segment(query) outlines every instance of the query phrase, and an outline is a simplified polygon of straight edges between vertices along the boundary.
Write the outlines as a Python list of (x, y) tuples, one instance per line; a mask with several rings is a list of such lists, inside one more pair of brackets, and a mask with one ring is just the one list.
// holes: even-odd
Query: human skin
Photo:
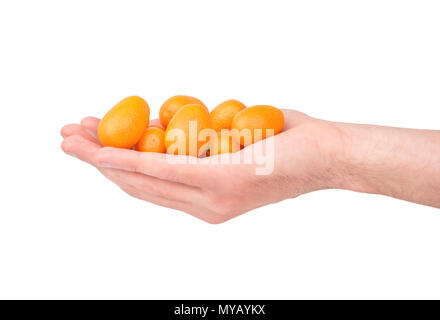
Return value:
[[(255, 175), (256, 163), (214, 163), (212, 157), (193, 159), (193, 163), (170, 163), (167, 159), (170, 155), (138, 152), (131, 150), (101, 147), (96, 137), (99, 119), (91, 117), (84, 118), (80, 124), (68, 124), (60, 131), (63, 137), (62, 150), (94, 166), (106, 177), (131, 196), (156, 204), (185, 212), (210, 223), (221, 223), (256, 208), (313, 191), (336, 188), (385, 195), (417, 203), (440, 208), (440, 131), (409, 129), (331, 122), (314, 118), (293, 110), (284, 110), (285, 124), (283, 132), (271, 138), (274, 143), (274, 171), (267, 175)], [(228, 156), (242, 156), (244, 150)]]

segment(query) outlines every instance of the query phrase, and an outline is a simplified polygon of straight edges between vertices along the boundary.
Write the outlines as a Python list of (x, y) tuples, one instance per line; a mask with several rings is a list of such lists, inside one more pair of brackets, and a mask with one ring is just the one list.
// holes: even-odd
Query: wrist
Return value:
[(372, 193), (393, 196), (400, 193), (402, 184), (400, 171), (406, 166), (406, 161), (407, 155), (403, 149), (402, 138), (400, 132), (396, 132), (396, 128), (357, 124), (339, 123), (332, 124), (338, 128), (340, 136), (340, 147), (335, 159), (338, 174), (335, 183), (335, 188), (343, 189), (367, 193)]
[(337, 138), (337, 147), (331, 155), (335, 168), (332, 183), (333, 188), (357, 191), (362, 192), (368, 192), (367, 190), (372, 189), (364, 181), (361, 167), (362, 168), (366, 166), (362, 162), (366, 162), (365, 155), (362, 155), (361, 150), (365, 149), (365, 145), (369, 139), (366, 133), (359, 132), (355, 125), (332, 122), (331, 125), (335, 128), (338, 133)]
[(343, 123), (334, 122), (319, 120), (326, 129), (325, 131), (328, 137), (323, 149), (325, 157), (324, 158), (327, 165), (323, 168), (325, 173), (323, 175), (325, 183), (325, 188), (330, 189), (335, 189), (358, 190), (362, 188), (357, 166), (357, 156), (358, 152), (354, 150), (354, 146), (359, 146), (359, 142), (356, 142), (359, 138), (354, 128), (352, 128)]
[[(353, 171), (350, 161), (351, 157), (348, 152), (352, 152), (351, 148), (353, 136), (342, 124), (319, 119), (313, 119), (306, 124), (302, 125), (302, 132), (303, 136), (298, 137), (296, 132), (293, 134), (306, 145), (302, 148), (307, 151), (310, 145), (313, 146), (313, 155), (306, 157), (308, 160), (306, 173), (307, 181), (310, 182), (310, 191), (328, 189), (351, 189), (352, 180), (348, 172)], [(293, 172), (298, 171), (295, 167)]]

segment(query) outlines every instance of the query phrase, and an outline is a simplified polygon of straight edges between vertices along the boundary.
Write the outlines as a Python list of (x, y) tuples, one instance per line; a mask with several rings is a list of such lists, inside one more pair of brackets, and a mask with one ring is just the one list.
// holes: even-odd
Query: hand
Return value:
[(273, 161), (273, 172), (266, 175), (256, 175), (256, 169), (260, 167), (258, 157), (251, 163), (224, 163), (219, 160), (244, 158), (247, 152), (253, 152), (267, 140), (248, 147), (236, 153), (197, 159), (193, 158), (193, 163), (170, 163), (170, 159), (177, 162), (188, 157), (151, 153), (143, 153), (130, 150), (101, 147), (96, 137), (99, 119), (90, 117), (83, 119), (80, 125), (76, 124), (66, 125), (61, 132), (63, 137), (62, 150), (94, 166), (105, 176), (130, 195), (155, 204), (183, 211), (210, 223), (221, 223), (255, 208), (313, 191), (332, 187), (335, 183), (337, 154), (342, 147), (341, 132), (333, 123), (312, 118), (302, 113), (291, 110), (283, 110), (285, 117), (285, 127), (283, 132), (271, 138), (274, 144)]

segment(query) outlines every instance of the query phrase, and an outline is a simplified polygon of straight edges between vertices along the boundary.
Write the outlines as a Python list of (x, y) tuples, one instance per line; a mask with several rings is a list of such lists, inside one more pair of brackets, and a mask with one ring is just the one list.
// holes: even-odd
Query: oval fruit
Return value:
[(232, 134), (235, 140), (240, 142), (241, 145), (246, 146), (272, 135), (266, 130), (273, 130), (273, 136), (282, 131), (284, 124), (284, 116), (282, 111), (276, 107), (265, 105), (257, 105), (242, 110), (234, 116), (231, 127), (232, 127)]
[[(189, 104), (178, 110), (168, 124), (165, 134), (165, 143), (168, 153), (184, 155), (199, 156), (205, 152), (205, 148), (209, 140), (210, 131), (214, 131), (210, 127), (210, 117), (209, 113), (205, 107), (198, 104)], [(199, 133), (205, 133), (204, 137)]]
[(203, 102), (196, 98), (191, 96), (181, 95), (177, 95), (172, 97), (171, 97), (164, 102), (161, 107), (159, 113), (159, 118), (162, 125), (166, 128), (171, 119), (178, 110), (182, 107), (189, 104), (199, 104), (206, 108), (209, 113), (209, 111), (203, 103)]
[(166, 149), (164, 141), (165, 134), (165, 130), (159, 127), (155, 126), (151, 126), (146, 129), (144, 133), (134, 148), (138, 151), (144, 152), (148, 152), (165, 153)]
[(235, 140), (233, 138), (231, 134), (230, 130), (227, 130), (223, 129), (210, 139), (210, 155), (212, 156), (213, 155), (225, 153), (232, 153), (236, 152), (240, 150), (240, 144)]
[(222, 102), (211, 111), (211, 122), (213, 130), (219, 131), (222, 129), (231, 129), (232, 120), (236, 114), (246, 108), (244, 104), (237, 100), (232, 99)]
[(100, 122), (98, 129), (98, 136), (99, 140), (103, 146), (106, 146), (122, 148), (132, 148), (140, 139), (149, 123), (149, 116), (150, 112), (149, 107), (146, 101), (140, 97), (136, 96), (130, 96), (122, 100), (111, 109), (107, 113)]

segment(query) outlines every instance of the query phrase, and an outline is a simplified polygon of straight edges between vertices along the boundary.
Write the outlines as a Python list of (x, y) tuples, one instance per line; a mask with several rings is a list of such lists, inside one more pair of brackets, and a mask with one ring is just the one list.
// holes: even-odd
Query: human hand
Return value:
[[(302, 113), (291, 110), (283, 110), (285, 117), (285, 125), (283, 133), (259, 142), (233, 154), (225, 154), (203, 158), (192, 158), (188, 164), (188, 157), (151, 153), (144, 153), (131, 150), (101, 147), (96, 137), (99, 119), (91, 117), (83, 119), (81, 124), (69, 124), (60, 131), (63, 137), (62, 149), (68, 154), (72, 155), (94, 166), (105, 176), (130, 195), (152, 203), (186, 212), (209, 223), (221, 223), (255, 208), (313, 191), (332, 187), (337, 176), (335, 163), (341, 140), (338, 128), (329, 122), (312, 118)], [(266, 158), (256, 156), (253, 162), (243, 162), (246, 153), (251, 154), (264, 144), (273, 142), (274, 148)], [(273, 170), (270, 174), (258, 175), (256, 170), (263, 158), (273, 162)]]

